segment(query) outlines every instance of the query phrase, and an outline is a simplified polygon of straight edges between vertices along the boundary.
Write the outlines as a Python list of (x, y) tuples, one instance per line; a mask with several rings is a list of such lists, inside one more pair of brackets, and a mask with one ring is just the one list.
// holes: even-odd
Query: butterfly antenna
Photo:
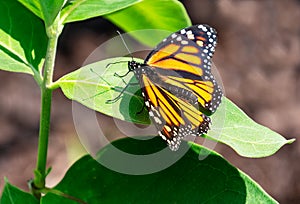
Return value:
[(117, 29), (117, 32), (119, 35), (124, 45), (132, 59), (133, 62), (133, 55), (132, 55), (130, 50), (127, 45), (123, 37), (119, 31)]

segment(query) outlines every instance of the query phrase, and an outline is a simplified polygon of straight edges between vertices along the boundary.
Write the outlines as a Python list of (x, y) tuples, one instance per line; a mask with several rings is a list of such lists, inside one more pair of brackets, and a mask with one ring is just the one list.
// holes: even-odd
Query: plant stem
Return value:
[(45, 187), (46, 169), (47, 153), (48, 145), (48, 141), (50, 125), (50, 115), (51, 109), (52, 95), (52, 91), (47, 89), (48, 88), (42, 88), (41, 91), (41, 108), (39, 137), (38, 148), (37, 162), (36, 166), (34, 184), (36, 188), (41, 189)]
[[(43, 73), (43, 78), (44, 76), (43, 82), (40, 87), (41, 91), (41, 102), (40, 121), (39, 138), (38, 149), (37, 162), (35, 172), (34, 170), (35, 177), (33, 181), (34, 189), (41, 189), (45, 188), (45, 180), (48, 172), (46, 168), (47, 160), (48, 140), (49, 136), (50, 124), (51, 111), (52, 95), (52, 91), (49, 87), (51, 86), (53, 78), (53, 73), (56, 53), (58, 37), (60, 32), (57, 31), (54, 27), (50, 27), (47, 31), (48, 37), (49, 37), (47, 50)], [(37, 192), (33, 192), (36, 197), (40, 198), (41, 194)]]

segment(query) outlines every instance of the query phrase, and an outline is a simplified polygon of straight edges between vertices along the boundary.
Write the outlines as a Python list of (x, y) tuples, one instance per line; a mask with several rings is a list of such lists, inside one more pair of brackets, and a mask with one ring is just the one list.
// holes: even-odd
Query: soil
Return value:
[[(288, 138), (299, 138), (300, 132), (300, 23), (300, 0), (266, 0), (262, 1), (246, 0), (221, 0), (217, 1), (201, 0), (187, 0), (183, 2), (194, 24), (205, 23), (215, 27), (219, 35), (219, 42), (213, 60), (221, 76), (227, 97), (244, 110), (251, 118)], [(39, 120), (39, 89), (30, 76), (0, 71), (0, 80), (0, 190), (4, 185), (4, 175), (12, 183), (27, 190), (27, 180), (32, 178), (36, 160)], [(291, 145), (285, 146), (271, 157), (256, 159), (250, 159), (241, 157), (228, 147), (219, 143), (215, 149), (233, 164), (248, 174), (255, 180), (270, 194), (281, 203), (300, 203), (300, 148), (298, 140)], [(52, 186), (59, 182), (68, 168), (84, 151), (79, 142), (72, 118), (72, 103), (59, 90), (54, 92), (48, 165), (53, 167), (46, 184)], [(112, 36), (116, 36), (116, 30), (121, 30), (102, 18), (95, 18), (90, 20), (67, 25), (60, 39), (56, 65), (55, 79), (80, 67), (88, 55), (96, 48)], [(120, 137), (121, 133), (114, 126), (111, 118), (98, 114), (98, 118), (103, 127), (107, 127), (107, 131)]]

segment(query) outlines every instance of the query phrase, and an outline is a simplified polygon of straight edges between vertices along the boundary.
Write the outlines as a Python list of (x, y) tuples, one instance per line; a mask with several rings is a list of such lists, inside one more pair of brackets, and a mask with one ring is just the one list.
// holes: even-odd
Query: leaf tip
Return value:
[(294, 138), (292, 139), (287, 140), (287, 144), (291, 144), (297, 139)]
[(9, 183), (9, 181), (7, 177), (4, 177), (4, 180), (5, 184)]

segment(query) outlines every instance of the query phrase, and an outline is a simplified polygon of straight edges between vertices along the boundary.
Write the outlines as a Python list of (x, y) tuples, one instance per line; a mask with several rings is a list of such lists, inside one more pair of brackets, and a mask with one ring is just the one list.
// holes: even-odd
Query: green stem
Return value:
[(41, 192), (44, 194), (51, 193), (59, 196), (60, 197), (64, 197), (70, 200), (72, 200), (76, 202), (76, 203), (83, 204), (87, 204), (86, 202), (82, 200), (68, 194), (62, 192), (58, 190), (49, 188), (44, 188)]
[(51, 109), (52, 95), (52, 91), (47, 89), (48, 88), (42, 88), (41, 93), (41, 109), (40, 124), (39, 137), (38, 148), (37, 163), (36, 167), (35, 174), (34, 184), (36, 188), (40, 189), (45, 187), (46, 169), (47, 153), (48, 145), (48, 141), (50, 125), (50, 115)]
[[(50, 27), (47, 31), (48, 37), (49, 37), (47, 50), (43, 73), (44, 80), (41, 86), (41, 102), (40, 123), (39, 136), (38, 151), (36, 168), (34, 172), (35, 176), (33, 181), (34, 189), (45, 189), (45, 180), (47, 175), (47, 171), (46, 167), (47, 163), (47, 158), (48, 142), (50, 126), (51, 107), (52, 99), (52, 91), (49, 87), (51, 86), (53, 78), (53, 73), (56, 53), (58, 37), (60, 32), (54, 27)], [(39, 199), (41, 194), (37, 191), (33, 192)]]

